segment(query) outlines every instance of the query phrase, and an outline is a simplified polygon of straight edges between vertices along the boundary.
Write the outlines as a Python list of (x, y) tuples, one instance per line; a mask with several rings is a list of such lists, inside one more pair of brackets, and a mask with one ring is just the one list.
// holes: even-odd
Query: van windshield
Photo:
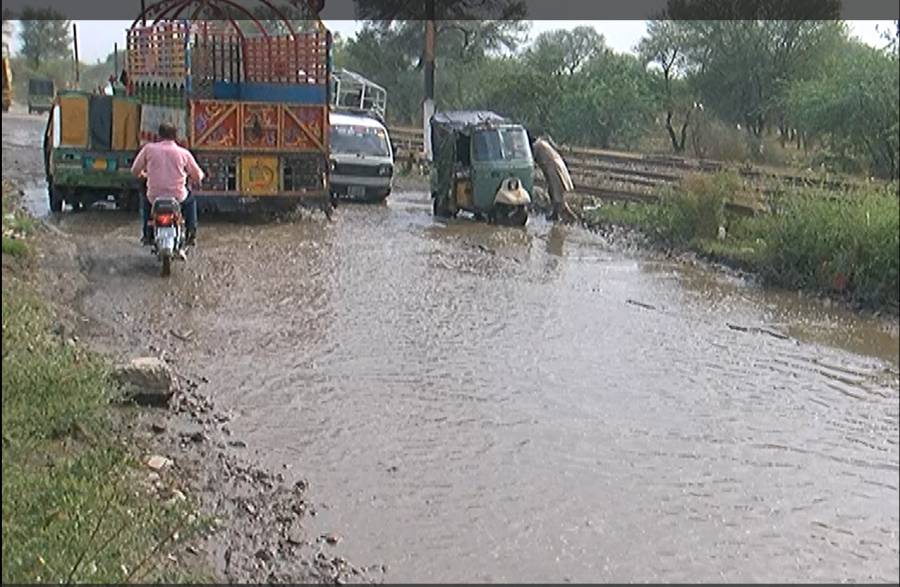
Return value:
[(474, 160), (484, 162), (523, 159), (527, 159), (532, 156), (526, 133), (523, 128), (502, 128), (483, 130), (475, 133), (472, 140)]
[(390, 157), (390, 148), (385, 131), (379, 128), (351, 125), (333, 125), (330, 129), (330, 152), (337, 154), (362, 155), (380, 157)]

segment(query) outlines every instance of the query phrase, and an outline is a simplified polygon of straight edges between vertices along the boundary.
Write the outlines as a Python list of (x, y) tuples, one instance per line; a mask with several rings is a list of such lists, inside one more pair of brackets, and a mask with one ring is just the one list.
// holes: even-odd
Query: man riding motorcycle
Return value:
[(153, 231), (149, 225), (152, 203), (161, 198), (174, 198), (180, 203), (185, 224), (187, 245), (192, 246), (196, 243), (197, 219), (197, 209), (196, 200), (187, 187), (188, 179), (195, 186), (204, 179), (204, 174), (192, 154), (186, 149), (176, 144), (177, 130), (173, 124), (165, 122), (158, 127), (159, 141), (145, 145), (140, 151), (134, 161), (131, 169), (134, 174), (146, 178), (146, 196), (143, 200), (141, 211), (143, 225), (142, 244), (148, 246), (153, 244)]

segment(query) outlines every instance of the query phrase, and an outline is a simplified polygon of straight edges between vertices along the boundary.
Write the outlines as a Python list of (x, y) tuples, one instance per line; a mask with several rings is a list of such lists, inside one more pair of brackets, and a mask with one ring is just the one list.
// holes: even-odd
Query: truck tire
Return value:
[(55, 187), (51, 184), (48, 186), (49, 202), (50, 211), (56, 213), (62, 212), (64, 201), (63, 195), (59, 189)]

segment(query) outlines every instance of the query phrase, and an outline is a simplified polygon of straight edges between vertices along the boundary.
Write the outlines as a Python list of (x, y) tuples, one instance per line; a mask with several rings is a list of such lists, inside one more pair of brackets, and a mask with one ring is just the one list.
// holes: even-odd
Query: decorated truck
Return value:
[[(173, 122), (179, 130), (179, 141), (192, 152), (208, 176), (195, 192), (199, 209), (235, 210), (251, 204), (280, 209), (295, 207), (299, 204), (321, 206), (330, 214), (329, 189), (329, 116), (332, 36), (318, 17), (323, 0), (291, 0), (285, 4), (294, 19), (266, 0), (259, 0), (261, 9), (253, 12), (229, 0), (163, 0), (147, 6), (127, 31), (126, 90), (141, 103), (140, 144), (158, 139), (156, 134), (161, 121)], [(246, 12), (238, 17), (223, 19), (237, 10)], [(272, 18), (259, 19), (261, 12)]]
[(63, 90), (58, 92), (51, 103), (43, 138), (44, 163), (50, 211), (61, 212), (67, 203), (75, 211), (84, 210), (99, 201), (107, 201), (112, 197), (119, 208), (138, 210), (144, 187), (143, 182), (131, 173), (131, 167), (138, 148), (140, 105), (131, 97), (101, 95), (75, 90)]

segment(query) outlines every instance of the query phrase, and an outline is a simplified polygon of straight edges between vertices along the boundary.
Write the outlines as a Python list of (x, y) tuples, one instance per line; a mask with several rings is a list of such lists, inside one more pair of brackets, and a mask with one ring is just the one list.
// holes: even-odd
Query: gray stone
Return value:
[(154, 357), (139, 357), (134, 359), (127, 365), (120, 367), (116, 374), (121, 384), (126, 387), (129, 397), (139, 403), (153, 405), (165, 405), (177, 389), (177, 381), (171, 367), (161, 359)]

